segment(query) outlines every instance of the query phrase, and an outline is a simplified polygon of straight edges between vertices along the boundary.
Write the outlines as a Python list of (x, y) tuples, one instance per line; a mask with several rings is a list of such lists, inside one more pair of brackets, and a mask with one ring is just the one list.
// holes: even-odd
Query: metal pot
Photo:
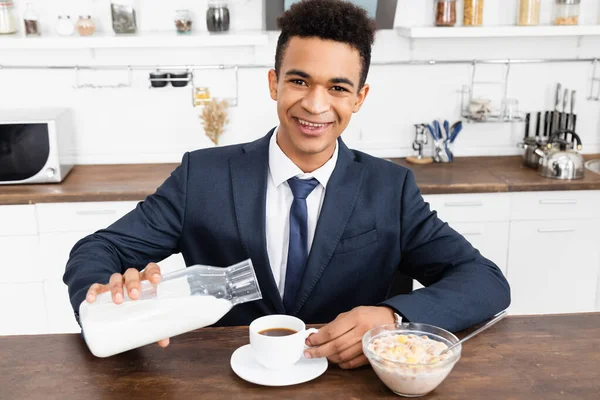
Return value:
[(518, 147), (525, 149), (522, 155), (523, 163), (524, 165), (531, 168), (537, 168), (539, 163), (540, 156), (534, 151), (540, 147), (540, 146), (534, 137), (528, 137), (523, 140), (525, 141), (517, 143)]
[[(539, 148), (535, 150), (536, 154), (540, 157), (538, 168), (538, 174), (544, 177), (564, 180), (581, 179), (584, 175), (584, 159), (579, 153), (582, 147), (581, 140), (575, 132), (570, 130), (562, 130), (554, 133), (548, 142), (545, 149)], [(570, 134), (571, 136), (570, 140), (567, 139)]]

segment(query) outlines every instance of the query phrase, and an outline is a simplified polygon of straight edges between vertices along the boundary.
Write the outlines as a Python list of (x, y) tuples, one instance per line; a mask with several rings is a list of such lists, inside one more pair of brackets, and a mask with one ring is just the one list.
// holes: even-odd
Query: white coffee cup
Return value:
[[(268, 315), (257, 319), (252, 322), (249, 327), (250, 344), (257, 360), (260, 364), (269, 369), (278, 369), (290, 367), (300, 360), (303, 356), (304, 350), (308, 348), (305, 344), (306, 338), (311, 334), (319, 331), (314, 328), (306, 329), (304, 322), (298, 318), (286, 315)], [(284, 336), (269, 336), (258, 333), (266, 330), (278, 328), (287, 329), (296, 331), (296, 333)]]

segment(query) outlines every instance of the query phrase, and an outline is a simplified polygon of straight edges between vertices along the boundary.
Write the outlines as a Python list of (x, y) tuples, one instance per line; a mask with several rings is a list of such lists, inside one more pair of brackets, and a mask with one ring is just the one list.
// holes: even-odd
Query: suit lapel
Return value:
[(244, 153), (230, 160), (233, 197), (238, 226), (240, 235), (247, 252), (253, 263), (264, 301), (277, 313), (286, 313), (270, 267), (266, 244), (266, 193), (268, 174), (268, 153), (269, 143), (273, 130), (268, 135), (243, 147)]
[(296, 304), (293, 314), (297, 315), (313, 290), (329, 262), (351, 216), (358, 196), (364, 174), (362, 165), (354, 160), (354, 155), (346, 146), (340, 138), (337, 144), (340, 146), (336, 166), (327, 186), (324, 201), (320, 214), (305, 271), (298, 293)]

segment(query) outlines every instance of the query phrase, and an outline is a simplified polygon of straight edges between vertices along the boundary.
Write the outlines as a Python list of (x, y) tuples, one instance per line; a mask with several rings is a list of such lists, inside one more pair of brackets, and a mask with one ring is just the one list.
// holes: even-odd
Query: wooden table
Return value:
[[(56, 335), (0, 337), (0, 399), (78, 399), (141, 399), (145, 400), (166, 399), (350, 399), (398, 398), (383, 385), (369, 366), (354, 370), (342, 370), (331, 364), (325, 374), (313, 381), (295, 386), (279, 388), (257, 386), (246, 382), (235, 375), (229, 365), (230, 356), (236, 348), (248, 342), (247, 327), (206, 328), (174, 338), (170, 346), (164, 349), (153, 345), (104, 359), (95, 358), (88, 350), (80, 335)], [(600, 392), (600, 313), (563, 315), (507, 317), (489, 330), (465, 343), (462, 356), (449, 377), (426, 399), (598, 399)]]

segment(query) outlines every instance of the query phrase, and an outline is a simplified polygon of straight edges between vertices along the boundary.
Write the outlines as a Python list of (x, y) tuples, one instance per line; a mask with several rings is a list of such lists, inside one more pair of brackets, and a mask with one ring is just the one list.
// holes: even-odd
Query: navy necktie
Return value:
[(290, 224), (289, 243), (285, 283), (283, 303), (285, 308), (288, 313), (292, 311), (303, 274), (305, 268), (308, 255), (308, 217), (306, 199), (319, 182), (315, 178), (304, 180), (295, 177), (288, 180), (288, 183), (292, 191), (294, 197), (290, 211)]

